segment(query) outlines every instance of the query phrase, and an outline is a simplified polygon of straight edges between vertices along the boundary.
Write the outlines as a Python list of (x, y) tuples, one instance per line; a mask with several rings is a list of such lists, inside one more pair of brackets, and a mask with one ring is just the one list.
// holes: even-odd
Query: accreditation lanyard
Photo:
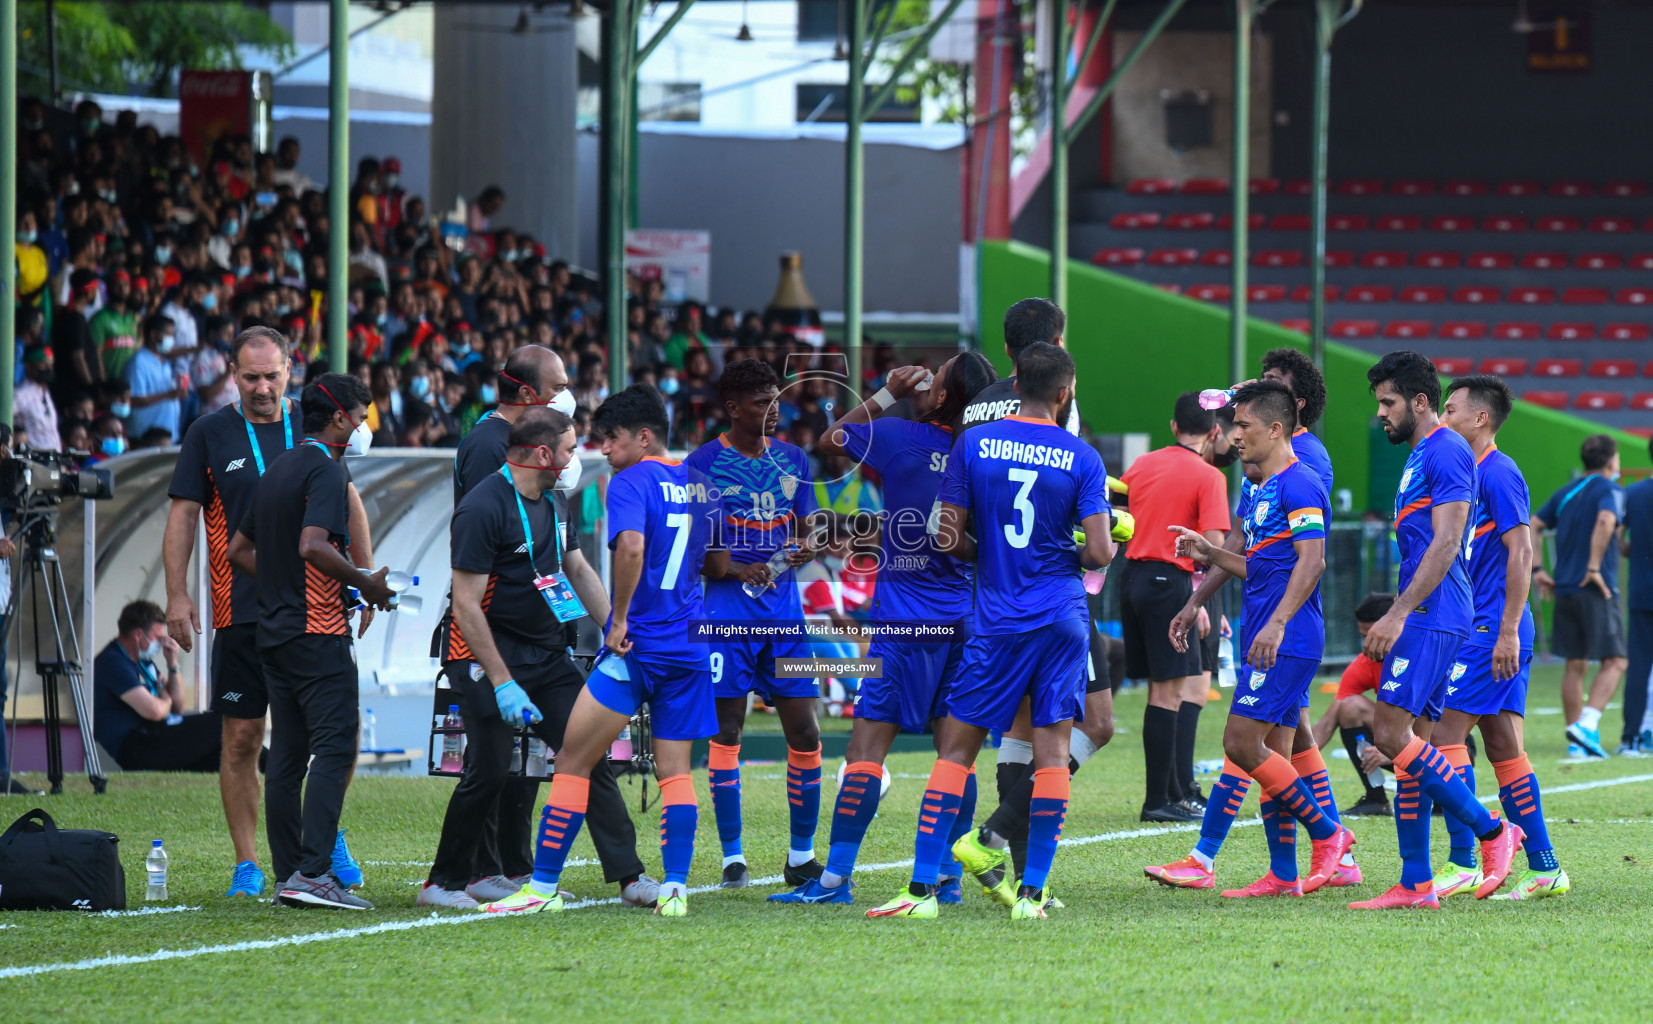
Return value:
[(533, 552), (534, 543), (531, 528), (520, 493), (515, 487), (509, 465), (502, 465), (499, 472), (511, 485), (524, 532), (528, 557), (534, 576), (534, 584), (559, 622), (564, 623), (576, 620), (588, 614), (562, 569), (562, 550), (560, 530), (555, 511), (554, 500), (551, 506), (553, 549), (556, 554), (558, 570), (548, 575), (540, 574), (534, 561)]
[[(265, 463), (254, 427), (246, 418), (238, 402), (237, 412), (242, 416), (255, 461), (258, 474), (261, 478), (265, 472)], [(292, 424), (289, 414), (288, 400), (283, 397), (281, 415), (284, 431), (285, 451), (294, 448)]]
[(144, 686), (152, 696), (160, 697), (162, 691), (158, 671), (145, 659), (141, 659), (129, 654), (124, 647), (120, 647), (122, 653), (126, 653), (137, 669)]

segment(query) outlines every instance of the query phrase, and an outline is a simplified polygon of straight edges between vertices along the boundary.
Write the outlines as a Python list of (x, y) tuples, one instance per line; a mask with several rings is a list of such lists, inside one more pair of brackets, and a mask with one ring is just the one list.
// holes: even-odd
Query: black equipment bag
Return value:
[(127, 904), (125, 877), (119, 858), (118, 837), (110, 832), (88, 829), (60, 829), (44, 810), (36, 808), (19, 817), (0, 837), (0, 910), (69, 910), (96, 911), (125, 909)]

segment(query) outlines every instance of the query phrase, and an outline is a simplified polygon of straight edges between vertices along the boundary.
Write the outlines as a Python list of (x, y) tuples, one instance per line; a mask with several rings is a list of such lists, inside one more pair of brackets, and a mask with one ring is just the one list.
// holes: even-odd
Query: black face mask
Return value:
[(1213, 451), (1212, 455), (1211, 464), (1217, 468), (1221, 469), (1225, 469), (1231, 466), (1237, 460), (1237, 453), (1231, 445), (1226, 452), (1218, 453)]

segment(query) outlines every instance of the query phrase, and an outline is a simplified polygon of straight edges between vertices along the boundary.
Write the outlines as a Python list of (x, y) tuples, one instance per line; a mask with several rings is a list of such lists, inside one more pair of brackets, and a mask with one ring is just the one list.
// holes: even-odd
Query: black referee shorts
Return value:
[(1200, 641), (1201, 659), (1202, 672), (1217, 673), (1219, 664), (1221, 639), (1221, 623), (1224, 612), (1223, 589), (1219, 589), (1204, 606), (1208, 614), (1210, 630), (1207, 636)]
[(1627, 657), (1625, 630), (1619, 594), (1608, 600), (1592, 585), (1578, 591), (1556, 597), (1553, 618), (1551, 653), (1568, 660), (1597, 660)]
[(1170, 622), (1182, 610), (1192, 593), (1192, 574), (1170, 563), (1126, 558), (1121, 603), (1127, 675), (1132, 678), (1145, 678), (1151, 681), (1171, 681), (1202, 672), (1200, 644), (1195, 641), (1186, 652), (1177, 652), (1168, 639)]

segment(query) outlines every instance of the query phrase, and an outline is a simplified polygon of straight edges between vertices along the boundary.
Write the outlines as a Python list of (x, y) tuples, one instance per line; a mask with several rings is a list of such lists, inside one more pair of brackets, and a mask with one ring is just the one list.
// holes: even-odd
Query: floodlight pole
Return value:
[(13, 418), (15, 359), (15, 316), (13, 312), (17, 299), (17, 275), (15, 240), (17, 219), (15, 170), (17, 166), (16, 140), (18, 124), (17, 99), (17, 0), (0, 0), (0, 180), (0, 257), (0, 423), (11, 425)]
[(602, 217), (599, 244), (602, 269), (605, 321), (609, 336), (609, 369), (611, 393), (621, 390), (627, 385), (628, 369), (627, 298), (624, 265), (624, 239), (627, 217), (627, 139), (630, 118), (628, 96), (633, 79), (631, 67), (635, 44), (632, 0), (610, 0), (603, 14), (601, 53), (604, 79), (600, 108), (599, 205)]
[(1326, 335), (1325, 324), (1325, 275), (1330, 74), (1331, 48), (1336, 31), (1359, 13), (1363, 0), (1351, 0), (1347, 12), (1343, 8), (1344, 0), (1315, 0), (1316, 57), (1312, 120), (1310, 308), (1311, 357), (1316, 367), (1324, 369)]
[(848, 380), (846, 385), (852, 395), (859, 399), (862, 379), (864, 203), (864, 158), (861, 127), (867, 114), (865, 103), (867, 0), (848, 0), (849, 25), (845, 152), (844, 319), (844, 349), (847, 359)]
[(348, 373), (347, 335), (348, 331), (349, 115), (348, 49), (349, 17), (347, 0), (330, 0), (329, 71), (329, 171), (328, 200), (329, 214), (327, 304), (328, 312), (326, 329), (330, 369), (336, 373)]
[(1052, 0), (1054, 45), (1050, 73), (1051, 219), (1050, 264), (1050, 300), (1063, 310), (1067, 308), (1067, 271), (1069, 223), (1069, 170), (1066, 108), (1071, 89), (1067, 66), (1071, 40), (1069, 25), (1070, 0)]
[(1235, 0), (1235, 20), (1233, 46), (1232, 155), (1230, 186), (1232, 206), (1231, 213), (1230, 383), (1246, 379), (1246, 338), (1249, 243), (1249, 98), (1252, 28), (1258, 5), (1255, 0)]

